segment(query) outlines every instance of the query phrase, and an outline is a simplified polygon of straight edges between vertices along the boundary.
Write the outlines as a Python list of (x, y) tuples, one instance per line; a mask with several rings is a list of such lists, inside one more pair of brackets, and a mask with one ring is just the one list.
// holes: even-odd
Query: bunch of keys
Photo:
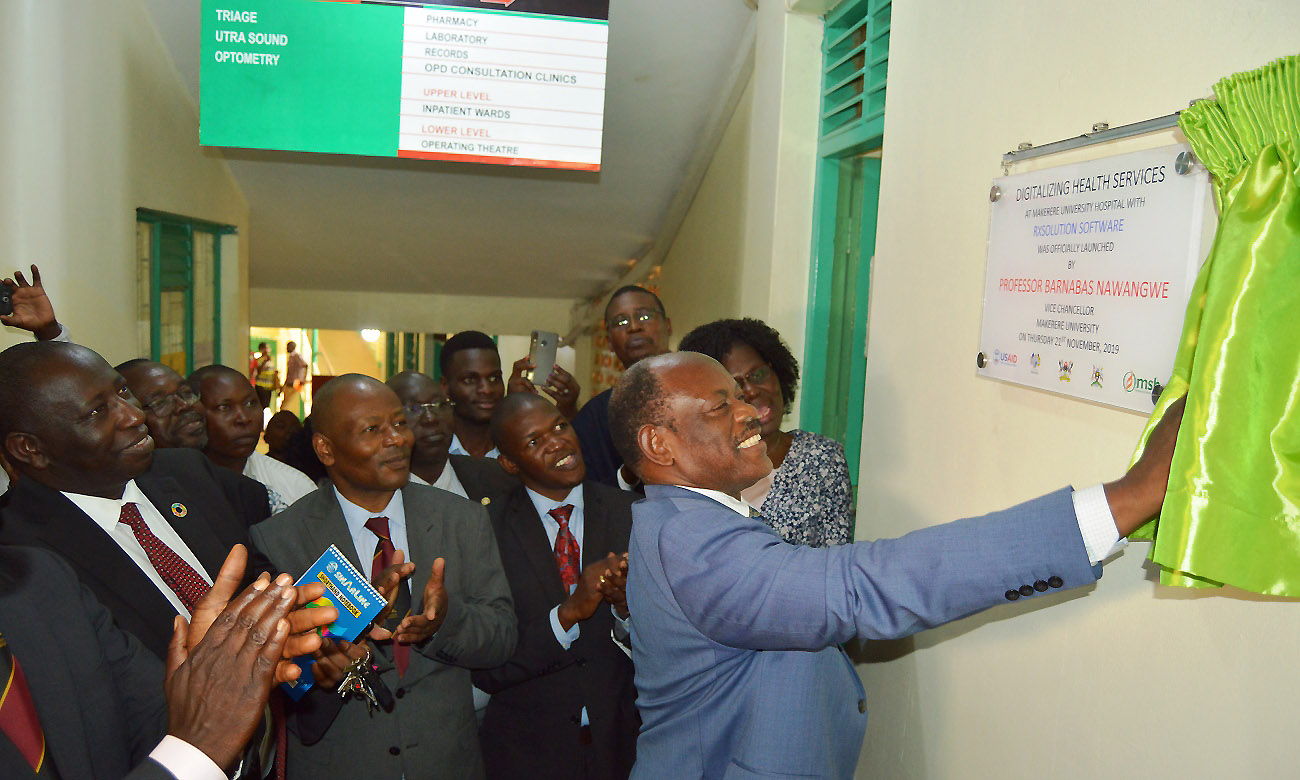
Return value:
[(381, 679), (372, 664), (371, 649), (367, 646), (365, 654), (350, 665), (337, 688), (338, 695), (342, 698), (351, 697), (365, 701), (369, 713), (378, 705), (386, 712), (391, 712), (394, 705), (393, 696)]

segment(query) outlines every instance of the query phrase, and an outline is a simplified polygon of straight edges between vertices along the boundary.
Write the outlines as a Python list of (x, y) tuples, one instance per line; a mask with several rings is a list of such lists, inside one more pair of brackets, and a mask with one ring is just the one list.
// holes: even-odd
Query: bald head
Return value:
[(16, 345), (0, 353), (0, 432), (8, 460), (17, 471), (58, 490), (115, 498), (120, 497), (123, 485), (149, 468), (154, 444), (144, 424), (144, 416), (123, 379), (101, 356), (86, 347), (63, 342), (36, 342)]
[(312, 415), (314, 431), (329, 436), (336, 435), (346, 424), (355, 406), (360, 400), (371, 397), (378, 397), (390, 400), (400, 406), (400, 402), (392, 389), (376, 378), (354, 373), (339, 376), (327, 383), (313, 398)]
[(404, 403), (408, 403), (408, 397), (413, 397), (438, 387), (438, 383), (431, 377), (423, 373), (411, 370), (405, 370), (395, 375), (387, 380), (386, 385), (395, 392)]
[(649, 484), (668, 484), (717, 490), (737, 498), (742, 490), (762, 478), (772, 470), (762, 438), (756, 409), (745, 401), (733, 377), (714, 359), (697, 353), (672, 353), (643, 359), (622, 376), (613, 393), (610, 406), (611, 434), (625, 461)]
[(313, 447), (335, 486), (346, 499), (371, 511), (382, 511), (394, 493), (409, 481), (411, 448), (414, 439), (400, 401), (392, 389), (376, 379), (358, 374), (347, 374), (329, 381), (313, 399)]

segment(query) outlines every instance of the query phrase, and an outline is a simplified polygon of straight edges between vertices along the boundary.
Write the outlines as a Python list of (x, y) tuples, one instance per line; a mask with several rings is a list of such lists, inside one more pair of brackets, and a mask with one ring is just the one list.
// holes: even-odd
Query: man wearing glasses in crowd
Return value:
[[(629, 285), (616, 290), (607, 304), (604, 321), (612, 349), (626, 369), (645, 358), (670, 352), (671, 323), (661, 301), (655, 294), (639, 286)], [(579, 438), (588, 478), (611, 486), (629, 489), (640, 483), (634, 474), (623, 468), (623, 461), (614, 446), (609, 427), (609, 406), (612, 389), (608, 389), (589, 400), (571, 423)]]
[(504, 473), (494, 458), (449, 454), (453, 430), (453, 403), (446, 395), (440, 384), (425, 374), (408, 370), (391, 377), (386, 384), (397, 394), (403, 405), (408, 423), (415, 437), (411, 458), (411, 482), (430, 485), (486, 505), (493, 497), (511, 490), (517, 482)]

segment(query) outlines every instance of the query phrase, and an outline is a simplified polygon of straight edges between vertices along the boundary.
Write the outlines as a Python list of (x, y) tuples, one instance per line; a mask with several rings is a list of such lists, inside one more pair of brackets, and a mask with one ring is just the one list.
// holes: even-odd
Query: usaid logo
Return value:
[(993, 354), (995, 362), (1007, 365), (1016, 365), (1018, 361), (1018, 355), (1006, 353), (998, 349), (994, 349)]

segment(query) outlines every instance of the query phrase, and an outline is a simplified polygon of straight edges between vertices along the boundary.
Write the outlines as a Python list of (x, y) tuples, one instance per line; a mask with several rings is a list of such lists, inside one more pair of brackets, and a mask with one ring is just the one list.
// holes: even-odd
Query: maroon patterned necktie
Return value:
[(547, 511), (549, 515), (560, 525), (556, 538), (554, 551), (562, 582), (569, 591), (578, 583), (580, 565), (580, 550), (576, 539), (569, 529), (568, 524), (574, 507), (570, 503)]
[[(364, 525), (369, 530), (377, 536), (378, 540), (372, 561), (371, 572), (371, 582), (376, 582), (383, 571), (391, 565), (396, 549), (391, 540), (390, 535), (389, 518), (382, 516), (369, 518)], [(411, 598), (405, 581), (398, 583), (399, 590), (392, 613), (384, 626), (390, 630), (395, 630), (400, 621), (411, 612)], [(400, 676), (404, 674), (409, 662), (411, 647), (407, 644), (399, 644), (392, 643), (394, 663)]]
[(166, 585), (173, 591), (191, 613), (200, 599), (212, 588), (189, 564), (155, 535), (148, 527), (135, 503), (127, 502), (122, 507), (119, 521), (130, 527), (154, 568)]

